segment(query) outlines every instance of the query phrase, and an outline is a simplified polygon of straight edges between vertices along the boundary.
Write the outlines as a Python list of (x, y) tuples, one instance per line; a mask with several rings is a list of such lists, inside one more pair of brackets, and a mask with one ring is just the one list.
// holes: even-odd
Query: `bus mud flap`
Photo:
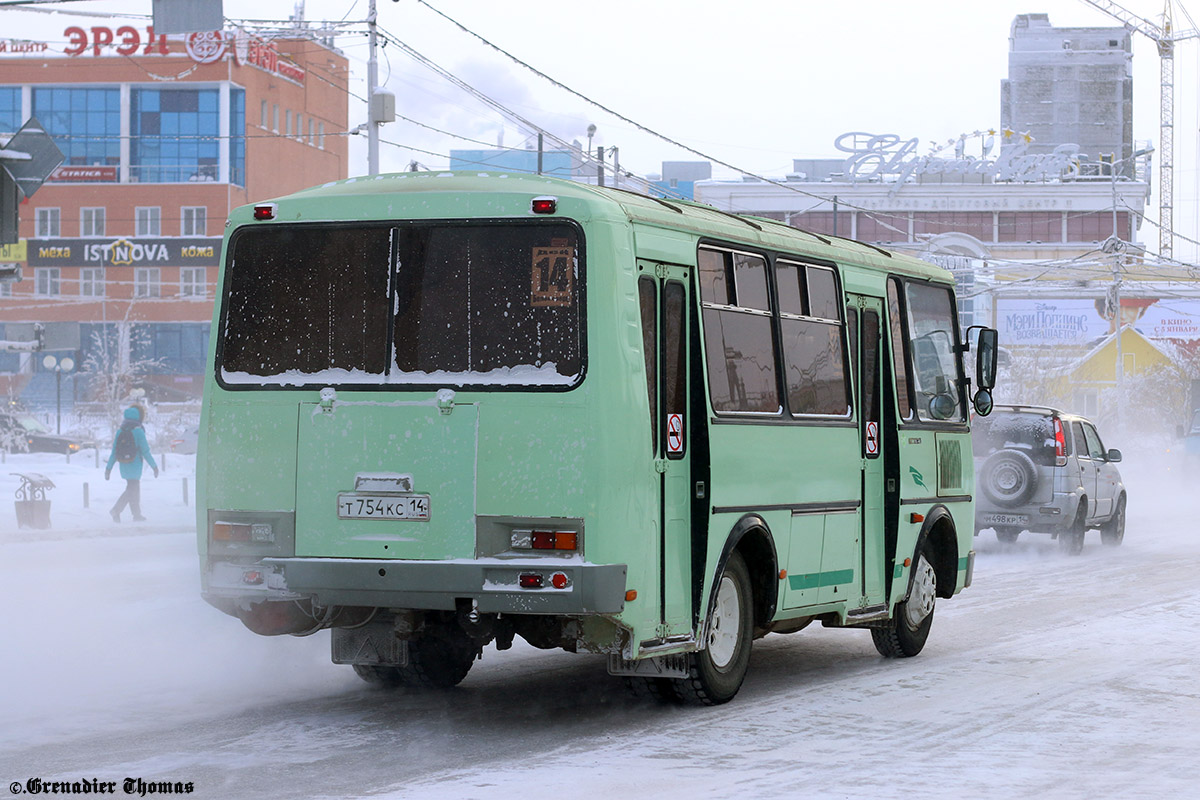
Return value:
[(688, 653), (678, 653), (638, 659), (626, 659), (617, 654), (609, 654), (608, 669), (609, 674), (619, 676), (634, 676), (646, 678), (668, 678), (681, 679), (689, 677)]
[(394, 623), (390, 620), (379, 622), (373, 622), (356, 628), (334, 628), (331, 632), (331, 661), (336, 664), (344, 664), (378, 666), (406, 666), (408, 662), (408, 642), (397, 638)]

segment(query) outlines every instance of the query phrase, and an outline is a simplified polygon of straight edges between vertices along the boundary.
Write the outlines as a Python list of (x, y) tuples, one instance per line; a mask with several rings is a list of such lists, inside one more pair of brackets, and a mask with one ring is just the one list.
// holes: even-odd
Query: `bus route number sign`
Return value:
[(682, 414), (676, 413), (668, 414), (667, 421), (667, 452), (670, 454), (678, 454), (683, 453), (684, 449), (683, 440), (683, 418)]
[(866, 426), (865, 453), (869, 456), (875, 456), (879, 454), (879, 423), (876, 421), (867, 421)]
[(574, 248), (569, 246), (533, 247), (530, 306), (539, 307), (570, 306), (572, 302), (574, 270)]

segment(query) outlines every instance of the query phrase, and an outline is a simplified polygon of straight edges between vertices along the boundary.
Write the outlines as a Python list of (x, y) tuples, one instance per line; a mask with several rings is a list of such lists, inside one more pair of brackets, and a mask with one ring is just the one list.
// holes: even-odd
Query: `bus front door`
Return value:
[(885, 544), (884, 525), (885, 463), (883, 455), (885, 437), (881, 428), (881, 392), (882, 368), (880, 356), (881, 342), (882, 299), (863, 295), (849, 295), (847, 318), (852, 356), (855, 407), (858, 413), (862, 465), (861, 478), (861, 591), (863, 604), (868, 607), (885, 604), (885, 570), (889, 557)]

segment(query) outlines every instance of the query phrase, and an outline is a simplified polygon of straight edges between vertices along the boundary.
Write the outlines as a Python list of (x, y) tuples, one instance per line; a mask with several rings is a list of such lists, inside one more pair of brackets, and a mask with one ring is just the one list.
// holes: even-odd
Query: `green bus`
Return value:
[[(260, 635), (331, 633), (332, 658), (370, 682), (448, 687), (460, 683), (488, 643), (504, 651), (518, 635), (536, 647), (598, 654), (640, 694), (706, 704), (728, 702), (743, 683), (754, 637), (798, 631), (809, 624), (866, 629), (883, 656), (913, 656), (926, 643), (937, 598), (950, 598), (972, 582), (973, 480), (968, 406), (987, 414), (995, 369), (995, 330), (960, 331), (952, 275), (925, 262), (853, 241), (806, 233), (772, 220), (724, 213), (708, 206), (531, 175), (487, 173), (407, 173), (339, 181), (235, 211), (227, 224), (199, 440), (198, 537), (203, 597)], [(963, 371), (972, 338), (977, 356), (972, 379)]]

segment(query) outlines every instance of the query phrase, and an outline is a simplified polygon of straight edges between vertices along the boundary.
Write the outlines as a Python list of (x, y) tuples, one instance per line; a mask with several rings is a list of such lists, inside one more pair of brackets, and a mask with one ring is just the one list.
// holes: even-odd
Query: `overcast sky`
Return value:
[[(481, 0), (428, 0), (447, 15), (583, 95), (700, 152), (750, 172), (779, 176), (791, 171), (793, 158), (836, 157), (833, 140), (843, 132), (894, 133), (928, 143), (999, 125), (999, 86), (1006, 75), (1010, 25), (1017, 14), (1045, 12), (1054, 26), (1115, 26), (1119, 23), (1080, 0), (906, 0), (841, 0), (837, 2), (754, 0), (608, 0), (604, 3), (562, 2), (542, 5)], [(622, 167), (641, 174), (658, 173), (664, 160), (695, 160), (701, 157), (650, 136), (538, 77), (447, 22), (417, 0), (379, 0), (380, 28), (498, 101), (563, 138), (585, 141), (587, 125), (596, 124), (595, 145), (618, 146)], [(510, 147), (524, 143), (522, 131), (395, 47), (381, 49), (380, 78), (397, 96), (397, 113), (451, 134)], [(1176, 59), (1176, 229), (1196, 239), (1199, 41), (1179, 44)], [(400, 121), (383, 128), (381, 156), (384, 171), (404, 169), (413, 159), (433, 169), (447, 166), (449, 149), (481, 146)], [(0, 8), (0, 36), (60, 39), (70, 11), (149, 13), (150, 0), (64, 3), (56, 15)], [(1134, 36), (1135, 139), (1159, 142), (1159, 61), (1152, 41)], [(307, 19), (365, 20), (367, 0), (308, 0)], [(294, 2), (270, 0), (250, 4), (225, 1), (226, 17), (285, 18), (294, 13)], [(351, 61), (354, 94), (365, 94), (367, 45), (364, 35), (348, 35), (338, 42)], [(1123, 0), (1131, 11), (1159, 22), (1163, 4), (1158, 0)], [(352, 138), (351, 174), (365, 171), (365, 140)], [(352, 126), (363, 119), (364, 105), (351, 99)], [(1182, 10), (1177, 10), (1176, 29), (1193, 27)], [(715, 177), (734, 177), (733, 171), (717, 166)]]

